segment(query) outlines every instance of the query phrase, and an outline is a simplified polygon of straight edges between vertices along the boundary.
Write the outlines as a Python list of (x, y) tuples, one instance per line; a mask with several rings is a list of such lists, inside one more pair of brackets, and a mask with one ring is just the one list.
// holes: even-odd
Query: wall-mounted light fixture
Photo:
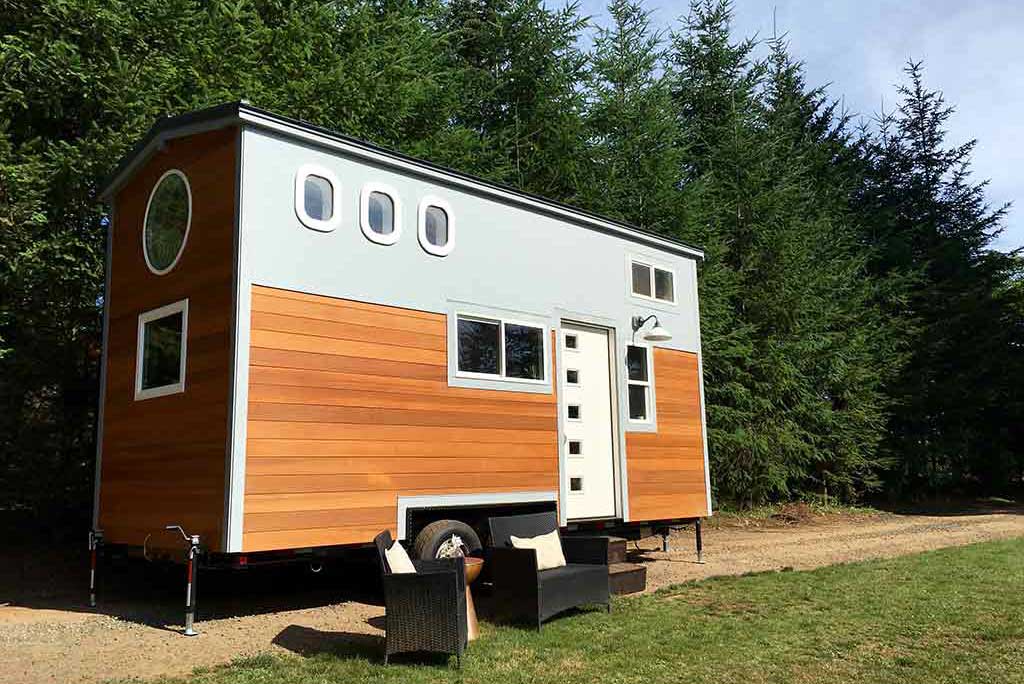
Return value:
[(644, 340), (651, 342), (663, 342), (671, 339), (672, 335), (666, 328), (662, 327), (656, 315), (651, 314), (645, 317), (638, 316), (634, 316), (632, 320), (633, 336), (635, 341), (636, 334), (645, 324), (653, 319), (655, 325), (647, 332), (643, 336)]

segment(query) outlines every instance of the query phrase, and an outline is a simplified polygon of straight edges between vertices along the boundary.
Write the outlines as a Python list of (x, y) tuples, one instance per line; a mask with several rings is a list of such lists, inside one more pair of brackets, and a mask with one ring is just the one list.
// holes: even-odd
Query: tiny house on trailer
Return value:
[(251, 563), (263, 554), (317, 553), (369, 543), (383, 528), (430, 556), (459, 541), (473, 550), (488, 514), (555, 508), (565, 531), (601, 529), (636, 538), (711, 515), (703, 399), (696, 268), (703, 252), (674, 240), (384, 149), (239, 102), (159, 121), (118, 166), (103, 194), (110, 207), (94, 528), (105, 544), (143, 547), (168, 526), (180, 526), (208, 558)]

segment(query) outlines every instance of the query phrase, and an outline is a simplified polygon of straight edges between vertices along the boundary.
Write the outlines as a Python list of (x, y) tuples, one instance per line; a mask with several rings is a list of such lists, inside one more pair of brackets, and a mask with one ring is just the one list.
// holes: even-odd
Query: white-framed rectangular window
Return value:
[(141, 314), (138, 320), (135, 399), (140, 400), (184, 392), (187, 348), (188, 298)]
[(653, 410), (652, 406), (650, 348), (636, 345), (628, 345), (626, 354), (627, 368), (628, 412), (630, 422), (650, 423), (652, 419)]
[(632, 260), (630, 264), (631, 290), (633, 296), (672, 304), (676, 303), (675, 286), (675, 275), (673, 270), (657, 266), (638, 260)]
[(545, 360), (547, 352), (547, 337), (544, 327), (536, 324), (458, 314), (456, 323), (457, 359), (456, 373), (460, 376), (472, 378), (504, 379), (522, 382), (545, 383)]

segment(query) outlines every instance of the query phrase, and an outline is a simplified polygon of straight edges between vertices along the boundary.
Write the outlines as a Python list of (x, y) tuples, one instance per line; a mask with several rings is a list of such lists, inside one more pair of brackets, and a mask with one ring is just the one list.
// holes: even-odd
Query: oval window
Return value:
[(426, 197), (420, 202), (418, 236), (421, 244), (426, 252), (439, 256), (447, 256), (454, 248), (454, 223), (451, 209), (447, 202), (435, 197)]
[(329, 169), (311, 164), (304, 164), (296, 172), (294, 198), (295, 212), (301, 223), (311, 229), (323, 232), (333, 231), (339, 224), (341, 219), (340, 193), (341, 187), (337, 178)]
[(190, 227), (192, 203), (190, 188), (186, 176), (180, 170), (169, 170), (159, 179), (150, 196), (145, 214), (143, 234), (144, 254), (147, 265), (152, 272), (161, 275), (171, 270), (177, 262), (183, 250)]
[(333, 187), (330, 181), (320, 176), (314, 175), (309, 175), (305, 177), (304, 190), (304, 208), (307, 216), (318, 221), (329, 221), (333, 215)]
[(393, 245), (399, 240), (402, 231), (401, 218), (401, 202), (397, 191), (389, 186), (379, 183), (366, 183), (362, 189), (360, 203), (360, 226), (364, 235), (373, 242), (384, 245)]
[(427, 241), (432, 245), (436, 247), (444, 247), (448, 241), (448, 215), (441, 207), (431, 206), (427, 208), (425, 216), (425, 232)]
[(390, 196), (384, 193), (373, 191), (369, 196), (368, 219), (369, 226), (372, 231), (380, 235), (386, 235), (391, 234), (394, 230), (394, 204)]

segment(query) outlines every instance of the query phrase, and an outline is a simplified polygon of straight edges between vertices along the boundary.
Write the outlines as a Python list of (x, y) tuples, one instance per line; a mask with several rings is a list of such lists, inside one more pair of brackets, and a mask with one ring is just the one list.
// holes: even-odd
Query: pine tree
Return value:
[(598, 29), (590, 58), (585, 133), (588, 143), (589, 171), (584, 176), (578, 193), (581, 203), (596, 212), (652, 230), (675, 231), (681, 159), (668, 81), (663, 72), (664, 46), (661, 35), (652, 31), (649, 12), (634, 0), (614, 0), (608, 7), (613, 26)]
[(1018, 259), (990, 249), (1001, 230), (1006, 207), (989, 208), (984, 195), (986, 183), (974, 183), (970, 177), (970, 160), (976, 141), (947, 147), (945, 125), (954, 112), (939, 92), (925, 88), (922, 64), (910, 62), (905, 70), (909, 82), (899, 88), (902, 99), (898, 112), (880, 118), (880, 134), (871, 151), (872, 166), (863, 197), (863, 209), (876, 218), (867, 237), (879, 246), (873, 268), (877, 274), (898, 273), (912, 279), (901, 321), (913, 332), (911, 360), (891, 391), (899, 406), (889, 426), (888, 448), (898, 465), (889, 478), (895, 492), (934, 492), (941, 489), (1007, 485), (1013, 472), (1020, 472), (1019, 440), (1015, 442), (1007, 427), (1021, 422), (1019, 398), (1021, 342), (1012, 303)]
[(880, 389), (897, 364), (870, 284), (865, 284), (865, 256), (857, 250), (858, 232), (849, 206), (859, 168), (845, 120), (817, 89), (807, 90), (800, 66), (789, 59), (783, 40), (774, 40), (768, 61), (753, 61), (751, 41), (731, 42), (729, 3), (706, 1), (693, 3), (686, 31), (676, 36), (673, 55), (674, 96), (684, 157), (682, 195), (685, 222), (715, 247), (708, 257), (726, 291), (716, 294), (705, 281), (701, 299), (718, 310), (703, 316), (712, 471), (722, 495), (746, 501), (828, 491), (850, 498), (878, 485), (879, 449), (887, 402)]
[(463, 158), (463, 169), (565, 202), (573, 199), (583, 151), (581, 129), (582, 92), (579, 86), (585, 62), (576, 42), (584, 23), (574, 4), (552, 11), (539, 0), (454, 0), (447, 4), (441, 27), (450, 37), (450, 66), (458, 76), (455, 86), (462, 103), (450, 120), (459, 130), (477, 135), (480, 144), (471, 146), (477, 158)]

